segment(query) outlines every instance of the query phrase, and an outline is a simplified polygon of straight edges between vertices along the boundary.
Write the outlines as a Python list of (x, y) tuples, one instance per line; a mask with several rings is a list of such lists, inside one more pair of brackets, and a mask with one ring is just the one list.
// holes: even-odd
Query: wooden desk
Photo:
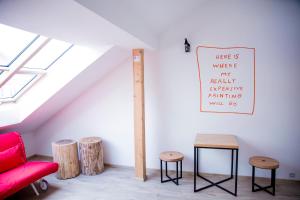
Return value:
[(234, 135), (230, 135), (212, 134), (197, 134), (194, 145), (195, 147), (208, 148), (221, 148), (238, 149), (239, 147), (236, 137)]
[[(236, 137), (233, 135), (211, 134), (197, 134), (194, 145), (194, 192), (196, 192), (215, 186), (235, 196), (237, 195), (237, 184), (238, 164), (238, 154), (239, 146)], [(220, 181), (216, 182), (214, 182), (204, 177), (199, 174), (199, 149), (202, 149), (200, 148), (216, 149), (227, 150), (231, 150), (231, 172), (230, 177)], [(227, 189), (219, 185), (220, 184), (229, 180), (233, 179), (233, 172), (234, 154), (234, 150), (235, 152), (235, 184), (235, 188), (234, 192), (230, 191)], [(198, 188), (197, 187), (197, 176), (201, 178), (210, 183), (210, 185), (204, 187)]]

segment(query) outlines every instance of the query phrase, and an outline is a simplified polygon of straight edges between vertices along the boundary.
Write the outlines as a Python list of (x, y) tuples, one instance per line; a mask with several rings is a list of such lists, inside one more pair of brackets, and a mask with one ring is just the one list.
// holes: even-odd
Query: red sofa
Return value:
[[(33, 161), (27, 161), (25, 151), (24, 145), (21, 137), (19, 133), (15, 132), (10, 132), (12, 133), (0, 134), (0, 200), (5, 198), (15, 193), (25, 187), (31, 184), (36, 194), (39, 195), (36, 189), (32, 183), (33, 183), (48, 175), (57, 171), (58, 169), (58, 164), (53, 162)], [(46, 190), (48, 186), (46, 180), (41, 180), (43, 181), (39, 183), (42, 190)]]

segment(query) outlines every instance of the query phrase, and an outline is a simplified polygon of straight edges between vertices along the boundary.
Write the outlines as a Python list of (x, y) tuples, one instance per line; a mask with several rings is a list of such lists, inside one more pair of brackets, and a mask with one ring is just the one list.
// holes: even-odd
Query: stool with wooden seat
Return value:
[[(276, 160), (268, 157), (260, 156), (254, 156), (249, 159), (249, 164), (252, 165), (252, 192), (260, 191), (263, 190), (270, 194), (275, 195), (275, 184), (276, 174), (276, 170), (279, 166), (279, 162)], [(255, 167), (263, 169), (266, 169), (271, 170), (271, 185), (263, 187), (255, 183)], [(267, 189), (272, 188), (272, 192), (271, 192)], [(255, 189), (255, 187), (256, 185), (257, 189)]]
[[(182, 161), (184, 157), (182, 153), (174, 151), (165, 151), (167, 152), (162, 152), (160, 155), (160, 161), (161, 179), (161, 183), (172, 181), (173, 182), (177, 185), (179, 184), (178, 180), (182, 178)], [(176, 162), (176, 178), (171, 178), (168, 174), (168, 162)], [(167, 180), (163, 180), (163, 160), (165, 163), (165, 174), (168, 179)], [(180, 175), (179, 177), (178, 168), (178, 163), (180, 163)]]

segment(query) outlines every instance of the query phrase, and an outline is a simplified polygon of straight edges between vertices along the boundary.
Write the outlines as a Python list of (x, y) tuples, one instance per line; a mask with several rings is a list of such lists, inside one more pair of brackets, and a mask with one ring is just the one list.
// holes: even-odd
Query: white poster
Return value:
[(230, 47), (226, 48), (202, 46), (198, 46), (196, 50), (197, 56), (200, 85), (200, 111), (203, 112), (228, 113), (247, 114), (251, 115), (254, 113), (255, 99), (255, 49), (246, 47)]

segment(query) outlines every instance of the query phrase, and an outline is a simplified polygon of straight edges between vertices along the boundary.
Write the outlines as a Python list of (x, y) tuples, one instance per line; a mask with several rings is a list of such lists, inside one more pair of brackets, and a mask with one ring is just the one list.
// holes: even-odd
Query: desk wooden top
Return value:
[(222, 148), (235, 149), (239, 149), (239, 145), (237, 141), (236, 136), (232, 135), (213, 134), (197, 134), (194, 145), (194, 147), (216, 148)]

